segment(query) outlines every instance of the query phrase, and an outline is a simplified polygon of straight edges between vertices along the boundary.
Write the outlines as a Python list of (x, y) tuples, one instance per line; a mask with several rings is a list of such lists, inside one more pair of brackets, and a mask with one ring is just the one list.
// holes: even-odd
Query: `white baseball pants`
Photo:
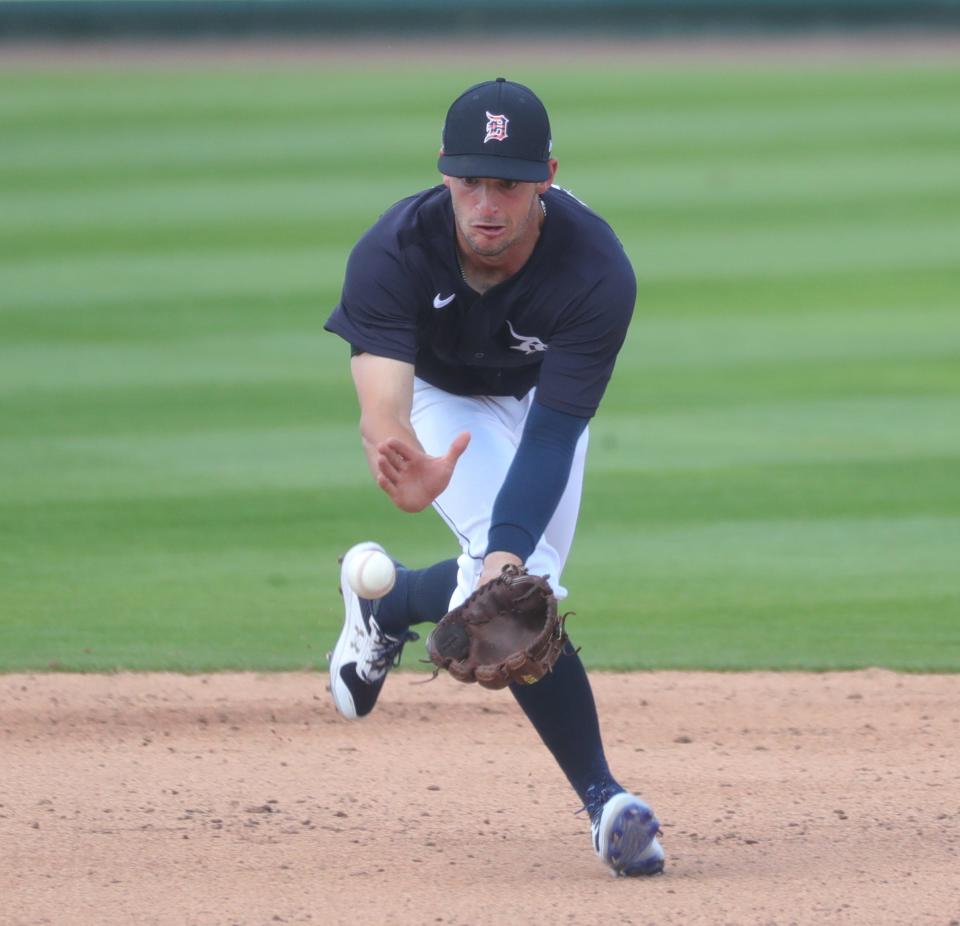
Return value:
[[(434, 503), (434, 507), (457, 537), (462, 551), (458, 561), (458, 583), (450, 602), (451, 609), (462, 603), (474, 590), (482, 570), (482, 560), (486, 550), (492, 507), (514, 457), (533, 398), (533, 390), (520, 400), (509, 397), (467, 397), (450, 394), (417, 378), (415, 382), (411, 422), (419, 440), (427, 453), (438, 456), (446, 453), (453, 439), (464, 430), (471, 433), (471, 441), (455, 468), (450, 484)], [(535, 550), (525, 563), (531, 574), (548, 575), (558, 600), (566, 597), (567, 591), (560, 583), (563, 569), (573, 541), (579, 510), (589, 429), (585, 429), (577, 445), (568, 482), (557, 508)]]

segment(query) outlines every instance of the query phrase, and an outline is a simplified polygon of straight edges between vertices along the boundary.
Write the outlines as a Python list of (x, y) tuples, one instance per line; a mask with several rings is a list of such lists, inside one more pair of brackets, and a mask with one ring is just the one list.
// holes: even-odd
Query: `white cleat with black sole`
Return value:
[(617, 876), (643, 876), (657, 874), (663, 871), (665, 862), (664, 851), (657, 837), (660, 825), (651, 808), (636, 796), (624, 791), (610, 797), (592, 819), (592, 826), (594, 847), (600, 857)]

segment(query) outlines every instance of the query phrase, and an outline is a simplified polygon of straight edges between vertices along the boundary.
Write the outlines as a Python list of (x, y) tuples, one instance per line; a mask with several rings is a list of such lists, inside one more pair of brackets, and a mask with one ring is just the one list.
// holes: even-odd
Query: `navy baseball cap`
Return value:
[(443, 130), (441, 155), (438, 161), (439, 172), (449, 176), (505, 179), (532, 182), (544, 181), (549, 177), (548, 161), (552, 147), (549, 121), (544, 105), (530, 89), (520, 84), (499, 78), (472, 86), (454, 101), (448, 111)]

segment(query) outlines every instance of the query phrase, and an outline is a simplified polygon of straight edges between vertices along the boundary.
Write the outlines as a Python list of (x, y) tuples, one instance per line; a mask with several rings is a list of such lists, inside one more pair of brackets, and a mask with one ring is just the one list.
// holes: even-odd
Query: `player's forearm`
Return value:
[(487, 553), (513, 554), (524, 562), (535, 549), (565, 490), (577, 444), (588, 420), (543, 407), (535, 402), (532, 406), (518, 450), (493, 506)]
[(372, 475), (376, 481), (379, 473), (379, 465), (380, 447), (389, 439), (396, 438), (422, 452), (422, 448), (409, 421), (395, 415), (378, 411), (365, 411), (361, 414), (360, 425), (360, 432), (363, 449)]
[(378, 476), (380, 448), (387, 440), (396, 439), (416, 449), (421, 449), (410, 422), (414, 375), (412, 365), (362, 352), (351, 358), (351, 371), (357, 392), (360, 410), (360, 434), (368, 465), (376, 480)]

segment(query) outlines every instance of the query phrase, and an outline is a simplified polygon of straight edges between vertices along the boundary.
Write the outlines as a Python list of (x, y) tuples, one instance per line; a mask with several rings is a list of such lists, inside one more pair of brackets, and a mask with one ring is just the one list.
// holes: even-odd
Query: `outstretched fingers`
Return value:
[(402, 477), (404, 472), (409, 466), (413, 451), (399, 440), (391, 439), (378, 446), (377, 466), (380, 476), (384, 478), (390, 483), (395, 485)]
[(405, 461), (393, 454), (382, 454), (378, 455), (377, 463), (379, 473), (387, 478), (393, 483), (400, 479), (407, 465)]
[(387, 476), (381, 472), (377, 477), (377, 484), (391, 499), (395, 499), (398, 491), (398, 483), (396, 479)]
[(391, 438), (381, 444), (377, 447), (379, 455), (389, 460), (396, 468), (401, 468), (423, 452), (409, 446), (398, 438)]

